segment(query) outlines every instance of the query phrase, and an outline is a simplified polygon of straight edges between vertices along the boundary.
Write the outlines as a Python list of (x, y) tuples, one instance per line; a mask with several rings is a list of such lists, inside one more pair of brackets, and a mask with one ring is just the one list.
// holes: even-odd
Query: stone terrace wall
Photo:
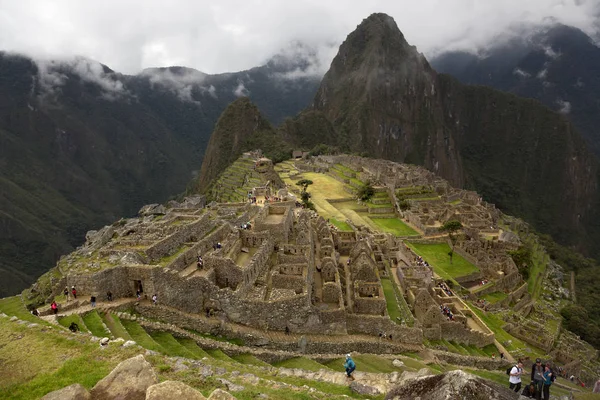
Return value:
[(499, 358), (495, 359), (463, 355), (436, 350), (432, 351), (438, 360), (453, 365), (459, 365), (468, 367), (488, 370), (492, 371), (505, 370), (512, 364), (509, 361), (500, 359)]
[(417, 328), (398, 325), (393, 322), (387, 317), (352, 314), (347, 314), (346, 322), (347, 324), (348, 333), (366, 334), (369, 335), (378, 336), (379, 333), (384, 332), (388, 335), (392, 333), (394, 341), (400, 341), (406, 343), (417, 344), (421, 344), (423, 340), (423, 333), (421, 329)]
[(440, 323), (441, 329), (441, 335), (444, 339), (475, 346), (482, 347), (494, 343), (494, 334), (485, 334), (481, 332), (469, 329), (469, 328), (458, 322), (449, 321)]
[(144, 252), (151, 261), (155, 261), (171, 253), (178, 248), (185, 242), (190, 241), (190, 239), (204, 237), (214, 226), (214, 222), (209, 220), (209, 214), (207, 213), (199, 218), (197, 222), (186, 225), (176, 232), (146, 249)]

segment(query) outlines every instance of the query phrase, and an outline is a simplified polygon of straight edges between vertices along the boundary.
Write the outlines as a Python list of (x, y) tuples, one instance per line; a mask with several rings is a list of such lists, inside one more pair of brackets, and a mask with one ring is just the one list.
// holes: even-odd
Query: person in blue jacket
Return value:
[(545, 365), (545, 370), (543, 376), (544, 380), (543, 389), (543, 399), (545, 400), (549, 400), (550, 394), (549, 395), (549, 390), (553, 380), (552, 379), (553, 374), (551, 369), (549, 365)]
[(346, 360), (344, 364), (344, 367), (348, 378), (354, 381), (354, 377), (352, 375), (353, 371), (355, 370), (356, 366), (353, 360), (352, 359), (350, 354), (346, 354)]

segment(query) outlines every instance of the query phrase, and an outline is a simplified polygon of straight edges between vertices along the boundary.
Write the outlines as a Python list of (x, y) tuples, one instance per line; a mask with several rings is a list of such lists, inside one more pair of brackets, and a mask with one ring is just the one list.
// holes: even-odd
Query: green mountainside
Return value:
[(301, 60), (276, 58), (260, 67), (238, 73), (207, 75), (191, 69), (178, 67), (149, 69), (134, 77), (119, 74), (93, 61), (79, 59), (72, 62), (35, 62), (25, 57), (0, 52), (0, 227), (0, 296), (18, 293), (55, 264), (56, 260), (82, 242), (88, 230), (97, 229), (119, 217), (133, 215), (144, 203), (161, 202), (184, 191), (199, 169), (210, 134), (218, 117), (228, 104), (242, 95), (250, 96), (264, 109), (268, 118), (277, 123), (308, 105), (318, 85), (317, 77), (285, 78), (285, 72), (296, 69)]

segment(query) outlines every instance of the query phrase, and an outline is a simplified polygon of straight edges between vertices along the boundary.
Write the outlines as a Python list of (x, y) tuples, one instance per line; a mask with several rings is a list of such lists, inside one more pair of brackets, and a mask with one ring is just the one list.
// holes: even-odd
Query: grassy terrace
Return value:
[(454, 280), (456, 278), (474, 273), (479, 271), (477, 267), (459, 255), (454, 252), (452, 263), (448, 254), (451, 250), (447, 243), (423, 244), (407, 242), (408, 246), (412, 249), (432, 266), (435, 273), (444, 279)]
[(493, 292), (482, 296), (482, 298), (492, 304), (499, 302), (507, 298), (507, 294), (503, 292)]
[(398, 218), (370, 218), (371, 222), (377, 226), (381, 231), (393, 234), (396, 236), (415, 236), (420, 235), (416, 231), (409, 226)]
[(381, 281), (383, 288), (384, 293), (386, 300), (388, 314), (391, 320), (396, 323), (400, 323), (399, 318), (402, 319), (403, 315), (398, 304), (395, 291), (393, 287), (393, 283), (390, 279), (386, 278), (382, 278)]
[(343, 221), (338, 221), (338, 220), (334, 218), (330, 218), (329, 222), (335, 226), (339, 231), (349, 232), (353, 231), (352, 227), (347, 223)]

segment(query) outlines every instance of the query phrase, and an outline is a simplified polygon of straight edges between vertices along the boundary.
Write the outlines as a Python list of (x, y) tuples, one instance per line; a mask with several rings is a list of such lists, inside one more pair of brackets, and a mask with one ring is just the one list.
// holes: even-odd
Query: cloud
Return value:
[(199, 103), (194, 97), (194, 91), (203, 94), (207, 93), (216, 99), (216, 90), (213, 85), (201, 86), (207, 75), (199, 71), (190, 68), (178, 67), (173, 67), (167, 69), (163, 68), (159, 69), (154, 68), (145, 70), (139, 75), (148, 78), (152, 85), (158, 85), (170, 91), (178, 96), (181, 100), (190, 102)]
[(41, 89), (44, 94), (52, 93), (57, 94), (69, 79), (69, 75), (73, 75), (79, 77), (82, 81), (95, 84), (101, 89), (103, 98), (110, 100), (123, 96), (130, 95), (121, 81), (114, 73), (106, 71), (104, 66), (98, 62), (81, 57), (76, 57), (71, 59), (53, 60), (35, 59), (38, 69), (38, 81)]
[(527, 78), (531, 76), (529, 73), (519, 68), (515, 68), (515, 69), (513, 72), (513, 74), (524, 78)]
[(122, 73), (136, 74), (147, 68), (183, 65), (208, 73), (217, 73), (249, 69), (263, 62), (291, 43), (300, 42), (317, 51), (309, 67), (287, 72), (289, 78), (321, 74), (328, 68), (336, 48), (363, 19), (373, 12), (385, 12), (393, 17), (409, 42), (430, 57), (443, 50), (480, 48), (501, 35), (513, 31), (515, 24), (538, 25), (554, 21), (576, 26), (598, 39), (600, 7), (598, 0), (495, 0), (486, 1), (466, 0), (426, 0), (414, 1), (374, 0), (367, 2), (358, 0), (298, 0), (294, 1), (268, 0), (221, 0), (217, 2), (205, 0), (173, 0), (166, 3), (162, 0), (106, 0), (99, 2), (72, 0), (41, 1), (37, 0), (0, 0), (0, 49), (26, 54), (38, 59), (61, 59), (79, 55), (99, 61)]
[(560, 107), (559, 110), (560, 113), (566, 114), (570, 113), (571, 109), (571, 103), (563, 100), (559, 98), (556, 100), (556, 104)]
[(249, 95), (249, 91), (246, 88), (243, 82), (239, 81), (237, 87), (233, 90), (233, 94), (237, 97), (242, 97), (247, 96)]

